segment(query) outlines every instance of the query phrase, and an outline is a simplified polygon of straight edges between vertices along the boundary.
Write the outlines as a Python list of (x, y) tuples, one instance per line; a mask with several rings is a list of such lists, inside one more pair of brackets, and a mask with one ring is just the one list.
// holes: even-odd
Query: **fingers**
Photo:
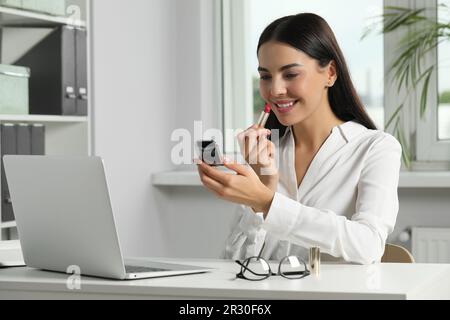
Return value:
[(254, 141), (256, 137), (265, 135), (266, 137), (270, 135), (271, 131), (267, 129), (254, 125), (241, 133), (237, 136), (238, 141), (241, 147), (245, 144), (245, 140), (250, 138), (251, 137)]
[(229, 182), (229, 178), (227, 173), (218, 170), (202, 162), (201, 161), (198, 165), (199, 170), (201, 178), (204, 176), (206, 176), (214, 180), (221, 185), (225, 185)]
[(268, 161), (270, 161), (269, 150), (270, 150), (271, 142), (264, 136), (260, 138), (259, 143), (251, 150), (249, 154), (247, 159), (249, 164), (257, 164), (263, 166), (268, 165)]
[(219, 183), (205, 174), (204, 173), (200, 173), (200, 177), (202, 182), (205, 187), (218, 195), (219, 195), (221, 190), (223, 190), (223, 186)]
[(240, 164), (236, 162), (231, 162), (225, 161), (224, 164), (225, 167), (233, 171), (234, 171), (240, 175), (246, 176), (250, 176), (253, 172), (250, 168), (244, 165)]
[(271, 162), (269, 150), (270, 146), (270, 143), (265, 143), (259, 146), (258, 145), (257, 156), (256, 154), (257, 160), (257, 162), (263, 167), (269, 166)]
[(251, 165), (258, 165), (264, 167), (269, 166), (273, 162), (275, 154), (275, 145), (270, 141), (264, 137), (260, 142), (250, 153), (248, 157), (247, 162)]
[[(257, 157), (255, 158), (258, 149), (262, 150), (264, 148), (268, 141), (267, 137), (271, 134), (270, 130), (265, 129), (254, 126), (246, 131), (238, 135), (238, 139), (239, 145), (241, 149), (241, 153), (246, 161), (253, 164), (257, 164)], [(251, 159), (250, 156), (254, 156)]]

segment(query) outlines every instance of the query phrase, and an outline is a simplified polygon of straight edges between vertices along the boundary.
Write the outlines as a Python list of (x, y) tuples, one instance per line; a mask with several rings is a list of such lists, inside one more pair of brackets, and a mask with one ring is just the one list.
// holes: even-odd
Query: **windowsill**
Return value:
[(152, 184), (155, 186), (200, 186), (202, 185), (197, 171), (173, 171), (171, 172), (164, 172), (160, 173), (152, 174)]
[(421, 171), (421, 172), (418, 171), (414, 172), (401, 172), (400, 177), (399, 188), (450, 188), (450, 171), (427, 172)]
[[(443, 172), (401, 172), (400, 177), (399, 188), (403, 189), (414, 188), (450, 188), (450, 171)], [(194, 171), (176, 171), (157, 173), (152, 175), (152, 184), (155, 186), (176, 186), (183, 187), (202, 186), (198, 173), (199, 172), (192, 170)]]

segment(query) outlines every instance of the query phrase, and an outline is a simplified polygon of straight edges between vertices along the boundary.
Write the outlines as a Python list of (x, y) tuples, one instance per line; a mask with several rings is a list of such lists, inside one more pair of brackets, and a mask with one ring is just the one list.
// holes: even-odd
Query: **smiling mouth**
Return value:
[(293, 102), (279, 104), (275, 103), (274, 104), (280, 112), (281, 111), (287, 111), (293, 108), (298, 101), (298, 100), (294, 101), (291, 101)]
[(292, 101), (288, 103), (281, 103), (283, 104), (279, 103), (281, 104), (273, 103), (279, 108), (287, 108), (292, 107), (296, 103), (299, 101)]

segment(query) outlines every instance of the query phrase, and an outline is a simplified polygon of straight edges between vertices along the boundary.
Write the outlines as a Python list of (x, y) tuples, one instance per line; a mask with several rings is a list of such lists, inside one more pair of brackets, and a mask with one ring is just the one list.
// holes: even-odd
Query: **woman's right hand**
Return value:
[(262, 183), (267, 187), (274, 192), (276, 192), (279, 179), (279, 175), (275, 157), (276, 148), (274, 143), (267, 138), (272, 134), (270, 130), (254, 125), (237, 136), (242, 156), (259, 177)]

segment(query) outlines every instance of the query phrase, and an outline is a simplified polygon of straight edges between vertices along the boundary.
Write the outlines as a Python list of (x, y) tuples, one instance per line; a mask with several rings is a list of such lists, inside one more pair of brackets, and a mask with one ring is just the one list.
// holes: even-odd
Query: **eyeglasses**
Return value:
[(288, 256), (282, 259), (279, 264), (277, 273), (272, 272), (271, 268), (265, 259), (261, 258), (261, 254), (266, 244), (264, 244), (258, 256), (248, 258), (242, 262), (237, 260), (235, 262), (241, 266), (241, 271), (235, 276), (238, 278), (253, 281), (260, 281), (268, 278), (271, 276), (281, 276), (287, 279), (301, 279), (310, 275), (310, 273), (305, 262), (297, 256)]

